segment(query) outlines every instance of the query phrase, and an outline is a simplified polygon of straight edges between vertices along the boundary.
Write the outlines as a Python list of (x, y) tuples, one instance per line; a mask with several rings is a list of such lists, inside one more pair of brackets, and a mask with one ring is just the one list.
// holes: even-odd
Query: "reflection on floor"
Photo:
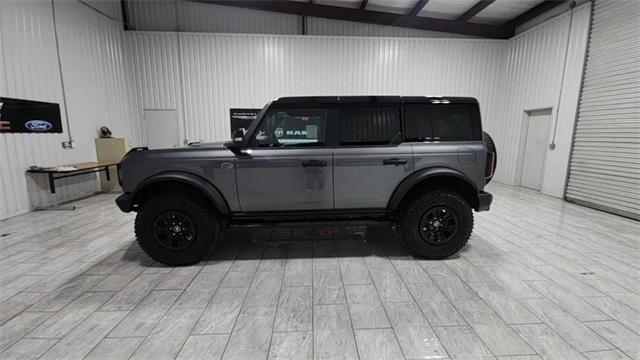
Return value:
[(282, 229), (228, 232), (216, 252), (198, 266), (166, 268), (148, 259), (133, 240), (132, 214), (121, 214), (113, 204), (114, 195), (100, 195), (76, 203), (82, 207), (74, 212), (37, 212), (0, 222), (0, 358), (49, 359), (206, 359), (302, 359), (306, 358), (455, 359), (640, 359), (640, 226), (637, 222), (571, 204), (522, 189), (492, 184), (495, 200), (492, 211), (476, 214), (476, 229), (468, 245), (455, 257), (441, 262), (412, 259), (394, 233), (387, 228), (351, 229)]

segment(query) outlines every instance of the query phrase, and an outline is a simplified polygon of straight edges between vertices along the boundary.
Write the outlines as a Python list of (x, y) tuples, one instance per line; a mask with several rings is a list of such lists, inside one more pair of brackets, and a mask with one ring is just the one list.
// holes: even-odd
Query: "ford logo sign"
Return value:
[(51, 130), (53, 126), (50, 122), (43, 120), (30, 120), (25, 123), (25, 127), (29, 130), (31, 131), (42, 132), (46, 131)]

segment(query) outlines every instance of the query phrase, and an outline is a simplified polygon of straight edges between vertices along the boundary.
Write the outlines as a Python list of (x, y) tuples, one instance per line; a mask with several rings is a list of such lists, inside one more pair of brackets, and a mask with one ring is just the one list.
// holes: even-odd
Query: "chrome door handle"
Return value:
[(384, 159), (383, 161), (383, 165), (403, 165), (407, 164), (407, 160), (403, 159), (393, 158), (389, 159)]

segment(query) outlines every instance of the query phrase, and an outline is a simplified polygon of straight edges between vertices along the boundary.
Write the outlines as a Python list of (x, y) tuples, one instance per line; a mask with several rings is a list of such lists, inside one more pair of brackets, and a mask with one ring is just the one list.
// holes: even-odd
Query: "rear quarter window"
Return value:
[(405, 105), (404, 117), (405, 135), (406, 141), (461, 141), (482, 140), (479, 110), (477, 104), (435, 104), (431, 105), (413, 104)]

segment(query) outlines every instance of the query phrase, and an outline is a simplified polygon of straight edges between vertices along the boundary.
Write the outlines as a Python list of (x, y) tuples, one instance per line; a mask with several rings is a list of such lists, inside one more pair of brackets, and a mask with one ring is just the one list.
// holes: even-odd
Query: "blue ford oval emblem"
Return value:
[(30, 120), (25, 123), (25, 127), (29, 130), (33, 131), (42, 132), (50, 130), (53, 127), (51, 123), (47, 121), (43, 120)]

